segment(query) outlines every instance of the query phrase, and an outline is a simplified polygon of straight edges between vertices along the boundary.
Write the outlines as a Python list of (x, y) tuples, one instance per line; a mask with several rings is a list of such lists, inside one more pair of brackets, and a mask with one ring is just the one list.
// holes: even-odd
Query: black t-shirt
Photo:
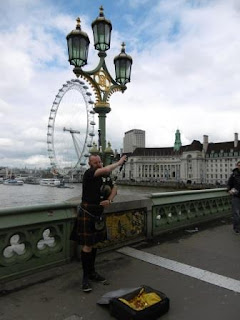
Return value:
[(99, 204), (100, 202), (100, 190), (103, 182), (101, 176), (97, 177), (94, 177), (94, 172), (95, 174), (96, 169), (90, 168), (89, 169), (85, 171), (83, 178), (82, 189), (82, 202), (85, 202), (91, 204)]

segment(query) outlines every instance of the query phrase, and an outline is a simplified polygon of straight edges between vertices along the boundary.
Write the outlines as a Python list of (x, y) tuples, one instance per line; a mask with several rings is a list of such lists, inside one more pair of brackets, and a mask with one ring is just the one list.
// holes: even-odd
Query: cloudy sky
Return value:
[[(202, 142), (203, 135), (209, 135), (209, 142), (232, 141), (235, 132), (239, 132), (240, 80), (240, 0), (100, 0), (5, 0), (0, 3), (0, 119), (1, 123), (0, 144), (0, 166), (21, 167), (49, 167), (47, 148), (47, 127), (51, 107), (58, 91), (66, 81), (75, 78), (68, 61), (66, 41), (66, 35), (75, 28), (76, 18), (80, 16), (82, 30), (88, 33), (91, 43), (86, 71), (93, 69), (99, 60), (93, 45), (91, 22), (98, 16), (100, 4), (104, 7), (105, 17), (111, 21), (113, 26), (111, 48), (107, 53), (107, 66), (114, 79), (113, 59), (120, 51), (121, 41), (126, 42), (126, 51), (133, 59), (131, 83), (125, 93), (115, 93), (111, 98), (111, 111), (107, 116), (107, 139), (111, 142), (113, 150), (121, 148), (124, 132), (136, 128), (146, 130), (146, 147), (168, 147), (173, 146), (176, 128), (180, 130), (183, 144), (189, 144), (195, 139)], [(67, 109), (66, 117), (70, 116)]]

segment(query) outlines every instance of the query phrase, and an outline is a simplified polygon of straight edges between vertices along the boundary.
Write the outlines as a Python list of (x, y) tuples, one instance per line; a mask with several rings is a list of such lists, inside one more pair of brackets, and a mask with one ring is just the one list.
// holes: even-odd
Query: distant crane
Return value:
[(81, 154), (81, 150), (78, 142), (76, 138), (76, 134), (80, 134), (80, 131), (79, 130), (75, 130), (71, 128), (67, 129), (69, 128), (64, 127), (63, 129), (64, 133), (65, 131), (70, 132), (70, 133), (72, 137), (73, 142), (75, 150), (77, 154), (78, 158), (80, 158)]

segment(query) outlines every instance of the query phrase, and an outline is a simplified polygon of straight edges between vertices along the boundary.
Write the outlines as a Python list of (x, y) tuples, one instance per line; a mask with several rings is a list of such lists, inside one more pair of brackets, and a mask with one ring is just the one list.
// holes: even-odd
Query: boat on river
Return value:
[(58, 179), (50, 178), (48, 179), (44, 179), (40, 180), (40, 185), (43, 186), (57, 187), (61, 185), (61, 181)]
[(15, 179), (6, 179), (8, 180), (4, 180), (3, 184), (6, 185), (21, 186), (25, 183), (24, 182), (23, 180)]
[(64, 183), (60, 182), (62, 183), (56, 187), (61, 188), (67, 188), (74, 189), (74, 187), (73, 186), (69, 186)]
[(39, 185), (40, 183), (40, 178), (34, 177), (27, 177), (24, 182), (26, 184), (30, 184)]

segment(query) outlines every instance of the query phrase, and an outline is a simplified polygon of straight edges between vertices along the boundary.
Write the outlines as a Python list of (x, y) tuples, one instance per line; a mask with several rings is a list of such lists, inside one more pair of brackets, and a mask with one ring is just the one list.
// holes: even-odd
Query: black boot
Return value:
[(92, 291), (92, 288), (89, 282), (89, 276), (92, 263), (92, 254), (91, 252), (87, 252), (81, 251), (81, 258), (82, 262), (83, 276), (82, 285), (82, 289), (84, 292), (88, 292)]
[(95, 271), (95, 262), (97, 249), (95, 248), (92, 249), (91, 263), (89, 277), (90, 280), (103, 283), (105, 285), (109, 284), (107, 280), (102, 276)]

